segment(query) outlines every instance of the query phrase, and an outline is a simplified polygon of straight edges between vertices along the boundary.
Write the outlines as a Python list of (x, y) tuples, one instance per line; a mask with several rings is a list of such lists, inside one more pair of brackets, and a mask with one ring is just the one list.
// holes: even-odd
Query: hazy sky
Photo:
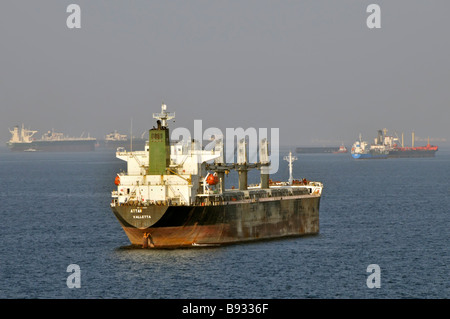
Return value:
[[(99, 138), (116, 129), (129, 134), (132, 118), (134, 134), (138, 135), (154, 125), (152, 112), (159, 112), (162, 100), (176, 115), (176, 122), (170, 126), (192, 128), (194, 119), (203, 119), (203, 128), (218, 127), (224, 131), (228, 127), (280, 128), (281, 145), (336, 144), (351, 144), (360, 134), (370, 141), (378, 129), (386, 128), (391, 132), (405, 132), (405, 142), (410, 143), (411, 130), (420, 138), (450, 139), (450, 1), (397, 0), (393, 1), (318, 0), (302, 1), (273, 0), (95, 1), (71, 0), (37, 1), (1, 0), (0, 5), (0, 140), (3, 146), (10, 137), (9, 128), (22, 123), (26, 126), (39, 131), (38, 136), (51, 128), (72, 136), (79, 136), (83, 133)], [(81, 29), (69, 29), (66, 24), (67, 6), (76, 2), (81, 8)], [(366, 7), (373, 2), (381, 6), (381, 29), (368, 29)]]

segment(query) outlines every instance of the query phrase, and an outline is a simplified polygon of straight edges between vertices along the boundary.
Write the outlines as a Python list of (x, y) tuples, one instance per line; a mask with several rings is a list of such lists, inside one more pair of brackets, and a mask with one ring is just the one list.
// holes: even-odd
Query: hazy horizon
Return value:
[[(250, 0), (232, 1), (85, 1), (3, 1), (0, 5), (0, 35), (2, 42), (0, 84), (0, 146), (4, 146), (11, 136), (8, 130), (23, 123), (27, 127), (38, 131), (36, 138), (51, 129), (72, 136), (89, 135), (100, 139), (115, 130), (128, 135), (132, 125), (133, 135), (138, 136), (156, 124), (151, 114), (159, 112), (163, 100), (170, 112), (176, 112), (175, 123), (170, 122), (170, 128), (183, 127), (193, 130), (194, 120), (202, 119), (204, 129), (215, 126), (225, 132), (225, 128), (280, 128), (280, 145), (316, 146), (349, 145), (362, 134), (364, 140), (372, 141), (379, 129), (387, 128), (390, 134), (404, 134), (405, 144), (410, 145), (412, 130), (421, 145), (429, 138), (436, 145), (450, 143), (450, 93), (450, 43), (447, 16), (450, 11), (450, 1), (353, 1), (349, 0), (289, 1)], [(368, 29), (366, 7), (373, 2), (381, 6), (381, 29)], [(66, 6), (76, 2), (81, 8), (81, 29), (68, 29)]]

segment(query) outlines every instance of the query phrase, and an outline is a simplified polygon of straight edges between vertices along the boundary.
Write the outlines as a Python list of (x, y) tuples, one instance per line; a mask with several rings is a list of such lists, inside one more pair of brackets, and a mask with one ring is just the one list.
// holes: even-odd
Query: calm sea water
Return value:
[[(320, 234), (315, 236), (266, 241), (215, 248), (160, 250), (131, 249), (127, 238), (108, 206), (116, 172), (125, 168), (125, 163), (116, 159), (114, 152), (100, 151), (88, 153), (14, 153), (0, 147), (1, 220), (0, 225), (0, 298), (272, 298), (450, 298), (449, 258), (450, 194), (450, 151), (440, 149), (435, 158), (354, 161), (350, 155), (307, 154), (294, 163), (294, 177), (322, 181), (325, 185), (320, 208)], [(81, 270), (81, 288), (68, 289), (66, 282), (69, 264), (78, 264)], [(369, 264), (378, 264), (381, 270), (381, 288), (368, 289), (366, 282)], [(272, 178), (282, 180), (288, 178), (287, 162), (281, 160), (279, 172)], [(254, 173), (248, 180), (258, 180)]]

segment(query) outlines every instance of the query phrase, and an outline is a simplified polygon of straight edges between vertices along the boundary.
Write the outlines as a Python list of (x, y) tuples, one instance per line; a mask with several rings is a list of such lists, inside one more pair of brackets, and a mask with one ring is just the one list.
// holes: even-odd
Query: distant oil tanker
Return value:
[(87, 137), (86, 138), (80, 137), (69, 137), (65, 136), (61, 133), (54, 132), (53, 130), (43, 134), (40, 139), (36, 139), (33, 137), (38, 131), (26, 129), (22, 123), (22, 127), (16, 126), (10, 132), (12, 135), (11, 139), (7, 142), (7, 145), (11, 151), (27, 151), (32, 152), (32, 151), (67, 152), (78, 151), (83, 152), (95, 150), (96, 140), (95, 138)]

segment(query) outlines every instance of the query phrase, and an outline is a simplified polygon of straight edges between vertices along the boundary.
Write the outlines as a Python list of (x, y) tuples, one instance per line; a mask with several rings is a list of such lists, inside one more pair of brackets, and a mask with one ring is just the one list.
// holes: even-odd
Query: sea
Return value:
[[(298, 158), (293, 165), (293, 178), (321, 181), (324, 185), (320, 206), (320, 231), (318, 235), (262, 241), (224, 246), (182, 249), (146, 249), (131, 247), (127, 237), (110, 209), (111, 195), (116, 174), (126, 168), (126, 163), (116, 158), (114, 151), (102, 150), (79, 153), (13, 152), (2, 146), (0, 150), (0, 299), (277, 299), (446, 299), (450, 297), (449, 247), (450, 241), (450, 149), (440, 149), (433, 158), (354, 160), (350, 154), (294, 154)], [(288, 164), (283, 158), (294, 146), (280, 149), (279, 169), (271, 179), (287, 180), (289, 176)], [(249, 174), (249, 182), (258, 182), (258, 171)], [(230, 174), (227, 185), (237, 184), (237, 177)]]

